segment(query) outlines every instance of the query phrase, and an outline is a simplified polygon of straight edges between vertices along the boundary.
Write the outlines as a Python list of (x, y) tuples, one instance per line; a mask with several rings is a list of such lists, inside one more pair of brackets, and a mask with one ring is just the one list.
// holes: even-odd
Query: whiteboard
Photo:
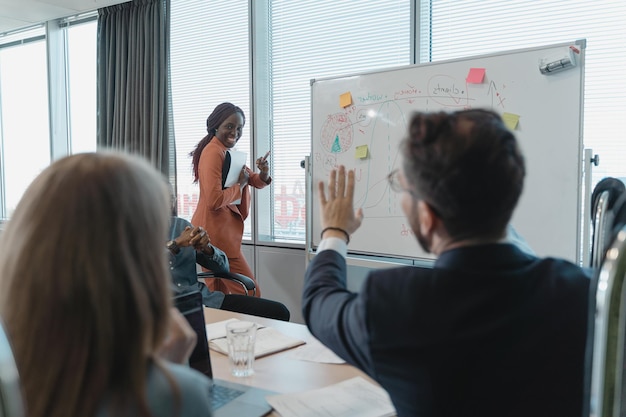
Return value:
[[(525, 158), (527, 172), (523, 192), (513, 217), (512, 224), (539, 256), (556, 256), (579, 262), (582, 211), (583, 150), (582, 125), (585, 39), (574, 42), (440, 62), (402, 67), (383, 71), (311, 81), (312, 141), (309, 161), (310, 183), (308, 242), (310, 248), (315, 249), (320, 242), (321, 220), (317, 185), (319, 181), (327, 181), (330, 170), (340, 165), (356, 171), (355, 206), (364, 209), (364, 223), (352, 236), (348, 251), (352, 253), (414, 259), (434, 259), (419, 247), (400, 207), (400, 195), (390, 190), (386, 178), (389, 172), (400, 167), (399, 142), (405, 135), (413, 111), (451, 111), (472, 108), (489, 108), (503, 115), (520, 118), (513, 129)], [(574, 66), (543, 75), (539, 67), (569, 57)], [(483, 71), (483, 78), (469, 83), (467, 77)], [(362, 158), (365, 145), (367, 149), (366, 157)]]

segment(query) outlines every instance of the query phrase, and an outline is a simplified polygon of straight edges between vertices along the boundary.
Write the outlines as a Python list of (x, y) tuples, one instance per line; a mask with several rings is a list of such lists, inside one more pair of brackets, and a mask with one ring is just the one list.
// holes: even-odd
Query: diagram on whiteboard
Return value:
[[(498, 88), (495, 82), (468, 90), (465, 79), (457, 79), (448, 75), (436, 75), (429, 79), (424, 88), (418, 87), (418, 83), (407, 83), (393, 90), (391, 94), (382, 94), (374, 91), (352, 94), (353, 104), (332, 114), (327, 114), (321, 125), (318, 138), (320, 146), (316, 146), (315, 164), (321, 164), (324, 169), (319, 173), (326, 177), (333, 168), (344, 165), (349, 169), (354, 169), (356, 181), (355, 204), (366, 212), (369, 220), (375, 219), (404, 218), (399, 201), (400, 195), (390, 190), (387, 178), (388, 173), (399, 167), (399, 143), (406, 134), (411, 113), (418, 110), (451, 109), (449, 110), (471, 108), (473, 103), (489, 103), (490, 108), (496, 102), (503, 108), (505, 99), (498, 90), (504, 90), (505, 86)], [(399, 237), (412, 235), (404, 223), (399, 223), (393, 232)], [(356, 147), (361, 147), (360, 155)]]
[(401, 163), (399, 145), (406, 135), (412, 114), (417, 111), (430, 112), (483, 108), (495, 110), (515, 134), (526, 160), (526, 177), (524, 190), (511, 222), (538, 254), (575, 259), (578, 248), (579, 212), (580, 205), (582, 130), (581, 116), (583, 52), (577, 58), (577, 64), (556, 72), (541, 71), (546, 62), (571, 48), (570, 43), (551, 46), (400, 68), (357, 75), (312, 81), (311, 180), (310, 240), (312, 248), (319, 244), (321, 227), (317, 183), (327, 181), (331, 170), (341, 165), (355, 172), (355, 208), (362, 208), (365, 216), (362, 225), (351, 238), (350, 248), (351, 252), (419, 259), (433, 259), (420, 249), (408, 225), (401, 205), (402, 194), (390, 190), (387, 178)]

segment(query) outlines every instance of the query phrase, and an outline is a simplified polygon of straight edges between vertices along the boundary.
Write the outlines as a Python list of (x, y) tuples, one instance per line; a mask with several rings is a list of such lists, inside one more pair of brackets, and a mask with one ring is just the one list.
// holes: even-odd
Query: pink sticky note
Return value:
[(485, 69), (483, 68), (470, 68), (468, 75), (465, 82), (470, 83), (479, 84), (483, 82), (484, 77), (485, 73)]

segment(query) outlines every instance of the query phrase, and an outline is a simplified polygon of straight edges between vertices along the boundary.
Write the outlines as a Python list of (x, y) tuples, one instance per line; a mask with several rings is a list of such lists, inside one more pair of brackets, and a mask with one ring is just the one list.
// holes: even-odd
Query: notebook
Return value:
[[(258, 358), (305, 344), (305, 341), (285, 335), (274, 328), (257, 325), (256, 339), (254, 353), (255, 358)], [(232, 320), (226, 320), (221, 322), (213, 323), (207, 326), (207, 334), (209, 334), (209, 349), (214, 350), (223, 354), (228, 355), (228, 348), (227, 339), (225, 333), (225, 324)], [(217, 330), (222, 330), (224, 334), (217, 334)], [(216, 327), (215, 332), (213, 329)]]
[(274, 395), (274, 392), (213, 378), (209, 352), (201, 293), (196, 291), (175, 295), (174, 304), (187, 320), (197, 334), (197, 344), (192, 353), (189, 360), (189, 366), (210, 377), (213, 382), (210, 394), (213, 407), (213, 416), (218, 417), (234, 416), (243, 417), (260, 417), (270, 412), (272, 408), (264, 398), (268, 395)]

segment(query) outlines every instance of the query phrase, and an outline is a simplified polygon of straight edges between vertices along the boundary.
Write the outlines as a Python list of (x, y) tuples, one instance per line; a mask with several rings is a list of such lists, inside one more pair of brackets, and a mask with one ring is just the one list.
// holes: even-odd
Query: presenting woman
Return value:
[[(242, 134), (242, 130), (245, 124), (245, 115), (241, 108), (230, 103), (222, 103), (216, 107), (207, 119), (207, 134), (191, 153), (194, 176), (194, 183), (199, 183), (200, 190), (199, 201), (192, 219), (194, 225), (204, 227), (211, 235), (212, 243), (226, 253), (230, 264), (230, 271), (244, 275), (256, 280), (243, 254), (241, 247), (245, 220), (249, 216), (250, 202), (250, 186), (261, 189), (271, 183), (267, 158), (268, 154), (255, 160), (260, 173), (256, 173), (244, 165), (237, 183), (229, 187), (223, 187), (223, 168), (227, 151), (235, 146)], [(235, 283), (217, 279), (207, 280), (207, 286), (213, 291), (219, 291), (229, 294), (243, 293), (241, 287)], [(257, 297), (261, 294), (257, 281)]]

